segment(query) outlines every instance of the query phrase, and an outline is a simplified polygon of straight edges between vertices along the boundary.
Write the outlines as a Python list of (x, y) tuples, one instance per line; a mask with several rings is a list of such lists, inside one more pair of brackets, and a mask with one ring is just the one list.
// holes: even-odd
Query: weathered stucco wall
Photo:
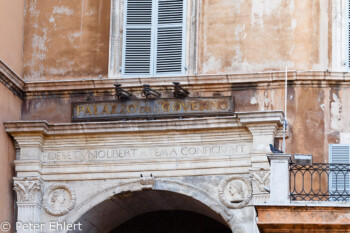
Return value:
[(24, 1), (15, 0), (17, 1), (9, 0), (0, 0), (0, 5), (0, 59), (6, 64), (15, 72), (20, 76), (22, 72), (22, 64), (23, 32), (23, 28), (24, 18), (23, 14), (24, 10)]
[(21, 100), (5, 87), (0, 83), (0, 107), (1, 111), (0, 118), (0, 178), (1, 176), (0, 183), (0, 223), (4, 221), (8, 221), (13, 224), (15, 219), (14, 216), (14, 199), (13, 182), (13, 178), (15, 174), (14, 169), (15, 152), (15, 148), (13, 142), (5, 131), (2, 123), (5, 121), (15, 121), (20, 119), (20, 112)]
[(328, 63), (328, 6), (328, 0), (320, 0), (301, 1), (293, 0), (234, 0), (230, 1), (214, 0), (202, 0), (199, 22), (199, 42), (198, 73), (208, 74), (264, 71), (269, 70), (284, 70), (286, 66), (294, 70), (309, 70), (313, 69), (326, 70)]
[(26, 0), (25, 17), (23, 69), (23, 75), (24, 79), (33, 81), (42, 80), (65, 79), (89, 77), (89, 76), (98, 77), (99, 75), (106, 76), (108, 71), (110, 0), (85, 0), (77, 1), (63, 0), (59, 1), (51, 0)]
[[(349, 88), (345, 86), (328, 85), (317, 83), (318, 87), (310, 84), (300, 85), (290, 82), (288, 90), (288, 120), (290, 129), (286, 147), (287, 153), (300, 153), (313, 154), (314, 162), (328, 162), (328, 150), (329, 144), (342, 143), (350, 143), (350, 127), (349, 123), (346, 119), (349, 114), (346, 105), (350, 105), (347, 100), (349, 93)], [(233, 91), (236, 102), (236, 111), (284, 110), (284, 89), (276, 88), (271, 84), (263, 88), (259, 87), (246, 90), (245, 89)], [(340, 140), (342, 135), (343, 141)]]
[[(328, 0), (297, 1), (293, 0), (234, 0), (230, 1), (216, 0), (202, 0), (198, 6), (198, 31), (197, 38), (198, 44), (197, 73), (202, 74), (249, 72), (272, 70), (284, 70), (286, 66), (295, 70), (327, 70), (329, 60), (328, 56), (329, 32), (328, 22), (330, 9)], [(78, 79), (90, 77), (107, 76), (108, 70), (110, 12), (111, 0), (56, 1), (50, 0), (27, 0), (25, 14), (24, 67), (24, 79), (29, 80)]]

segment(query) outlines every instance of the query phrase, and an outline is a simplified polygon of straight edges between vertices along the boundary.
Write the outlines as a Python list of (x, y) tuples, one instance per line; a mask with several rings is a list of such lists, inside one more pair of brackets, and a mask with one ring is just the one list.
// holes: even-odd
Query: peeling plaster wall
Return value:
[[(288, 118), (290, 129), (289, 137), (287, 140), (286, 149), (288, 153), (300, 153), (313, 154), (314, 162), (328, 162), (328, 145), (341, 143), (350, 144), (350, 127), (349, 114), (350, 104), (348, 100), (350, 97), (350, 88), (346, 86), (336, 86), (326, 87), (319, 85), (319, 87), (310, 85), (306, 86), (288, 87)], [(277, 110), (284, 110), (284, 90), (277, 88), (264, 88), (245, 90), (238, 90), (232, 91), (236, 101), (236, 111)]]
[(15, 218), (14, 215), (14, 200), (15, 200), (13, 188), (13, 178), (15, 174), (14, 167), (14, 161), (16, 156), (15, 149), (13, 142), (9, 136), (5, 131), (2, 123), (5, 121), (15, 121), (20, 119), (21, 100), (10, 91), (4, 86), (0, 83), (0, 107), (1, 111), (0, 118), (0, 181), (0, 222), (7, 221), (14, 225)]
[(89, 77), (107, 76), (108, 69), (110, 0), (35, 0), (26, 0), (25, 16), (24, 45), (24, 50), (23, 63), (24, 61), (23, 76), (26, 81), (50, 80), (56, 80)]
[[(329, 62), (328, 35), (331, 31), (328, 26), (330, 8), (328, 0), (311, 0), (307, 1), (283, 0), (201, 0), (198, 9), (199, 14), (198, 23), (198, 44), (197, 73), (202, 74), (251, 72), (273, 70), (284, 70), (287, 65), (290, 70), (326, 70)], [(77, 79), (102, 76), (107, 76), (108, 70), (110, 10), (111, 0), (77, 0), (73, 1), (65, 0), (26, 0), (25, 16), (24, 65), (24, 78), (31, 81), (38, 80), (48, 80)]]
[(19, 75), (23, 74), (22, 73), (22, 59), (23, 37), (23, 30), (24, 18), (23, 14), (24, 10), (24, 1), (18, 0), (1, 0), (0, 5), (0, 59), (15, 72)]
[(215, 0), (202, 0), (199, 22), (199, 42), (198, 73), (203, 74), (251, 72), (273, 70), (284, 70), (287, 65), (289, 69), (298, 70), (326, 69), (328, 64), (328, 0), (311, 0), (307, 1), (287, 0), (233, 0), (229, 1)]

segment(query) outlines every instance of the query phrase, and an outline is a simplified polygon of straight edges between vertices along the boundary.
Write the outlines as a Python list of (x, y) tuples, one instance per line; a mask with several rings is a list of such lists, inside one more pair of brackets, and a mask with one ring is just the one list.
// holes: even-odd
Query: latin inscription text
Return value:
[(169, 158), (173, 157), (177, 158), (213, 156), (228, 156), (236, 154), (249, 154), (249, 148), (248, 144), (225, 144), (223, 145), (192, 146), (163, 147), (149, 148), (133, 148), (99, 149), (76, 150), (64, 151), (58, 151), (44, 152), (42, 156), (43, 161), (85, 161), (108, 160), (131, 159), (156, 158)]

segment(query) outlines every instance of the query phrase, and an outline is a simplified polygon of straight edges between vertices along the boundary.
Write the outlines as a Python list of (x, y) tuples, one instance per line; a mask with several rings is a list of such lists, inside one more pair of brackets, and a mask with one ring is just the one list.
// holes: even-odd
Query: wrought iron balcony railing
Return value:
[(290, 172), (290, 198), (294, 201), (350, 201), (350, 164), (340, 164), (318, 163), (308, 165), (290, 164), (289, 168)]

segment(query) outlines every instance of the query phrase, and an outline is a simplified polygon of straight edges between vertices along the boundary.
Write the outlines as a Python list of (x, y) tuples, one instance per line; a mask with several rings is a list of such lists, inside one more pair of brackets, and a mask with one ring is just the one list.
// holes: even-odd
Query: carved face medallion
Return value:
[(73, 209), (76, 201), (76, 196), (74, 192), (70, 189), (68, 185), (64, 184), (55, 184), (50, 186), (44, 196), (44, 208), (46, 212), (52, 215), (57, 216), (61, 216), (66, 214), (71, 210)]
[(241, 208), (247, 205), (251, 199), (252, 197), (251, 185), (250, 181), (242, 177), (238, 176), (231, 176), (233, 177), (229, 177), (222, 182), (219, 187), (219, 197), (221, 201), (226, 207), (231, 208)]

